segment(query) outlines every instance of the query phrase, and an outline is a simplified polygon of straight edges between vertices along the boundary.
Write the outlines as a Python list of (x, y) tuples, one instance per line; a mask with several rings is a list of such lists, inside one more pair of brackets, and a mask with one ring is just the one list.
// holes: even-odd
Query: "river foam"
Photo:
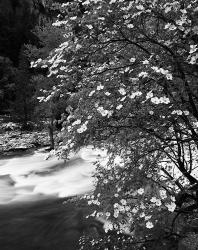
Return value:
[(98, 159), (105, 156), (105, 153), (90, 147), (82, 149), (76, 154), (71, 157), (71, 159), (65, 162), (54, 157), (45, 160), (47, 153), (36, 151), (32, 154), (23, 156), (16, 157), (4, 160), (0, 160), (0, 204), (22, 201), (41, 199), (47, 196), (66, 197), (88, 193), (94, 189), (93, 176), (95, 169), (94, 162)]

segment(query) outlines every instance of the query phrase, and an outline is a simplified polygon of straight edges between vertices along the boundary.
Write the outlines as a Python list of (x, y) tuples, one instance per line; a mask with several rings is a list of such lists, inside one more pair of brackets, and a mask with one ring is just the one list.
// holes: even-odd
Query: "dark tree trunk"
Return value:
[(48, 127), (49, 131), (50, 145), (50, 149), (54, 149), (54, 130), (53, 126), (54, 120), (53, 116), (51, 116), (50, 119)]

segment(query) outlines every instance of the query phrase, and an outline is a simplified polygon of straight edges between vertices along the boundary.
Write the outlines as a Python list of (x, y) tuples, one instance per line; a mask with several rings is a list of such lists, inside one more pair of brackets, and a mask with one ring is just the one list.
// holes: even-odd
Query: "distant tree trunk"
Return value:
[(23, 108), (24, 114), (23, 125), (25, 129), (27, 126), (28, 117), (28, 113), (27, 106), (26, 97), (24, 97), (24, 104)]
[(53, 125), (54, 121), (53, 114), (50, 118), (48, 127), (49, 131), (50, 143), (50, 149), (54, 149), (54, 134), (53, 130), (54, 132)]

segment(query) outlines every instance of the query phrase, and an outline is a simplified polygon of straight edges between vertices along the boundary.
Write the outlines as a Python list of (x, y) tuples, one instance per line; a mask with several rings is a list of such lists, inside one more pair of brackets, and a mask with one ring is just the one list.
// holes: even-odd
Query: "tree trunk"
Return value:
[(54, 121), (53, 117), (54, 116), (50, 117), (50, 121), (48, 127), (49, 131), (50, 143), (50, 149), (54, 149), (54, 143), (53, 128), (53, 121)]
[(23, 126), (26, 130), (27, 126), (28, 116), (27, 104), (26, 99), (24, 96), (23, 105), (23, 110), (24, 114), (23, 115)]

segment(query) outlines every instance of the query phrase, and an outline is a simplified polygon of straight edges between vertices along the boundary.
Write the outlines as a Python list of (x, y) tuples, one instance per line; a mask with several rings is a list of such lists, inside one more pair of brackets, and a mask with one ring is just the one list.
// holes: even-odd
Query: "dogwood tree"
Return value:
[[(177, 222), (179, 215), (185, 212), (194, 212), (197, 208), (197, 196), (198, 178), (197, 174), (198, 114), (197, 62), (198, 56), (197, 48), (198, 34), (198, 1), (190, 1), (136, 0), (132, 1), (116, 0), (89, 0), (83, 1), (79, 0), (60, 5), (61, 16), (53, 25), (63, 27), (65, 41), (48, 56), (47, 60), (38, 60), (33, 66), (40, 64), (49, 68), (49, 76), (55, 76), (60, 80), (47, 97), (49, 100), (57, 91), (64, 95), (70, 95), (70, 101), (71, 111), (62, 131), (63, 140), (59, 146), (58, 153), (63, 157), (83, 146), (90, 145), (107, 150), (108, 157), (97, 163), (96, 182), (96, 189), (93, 195), (88, 197), (88, 203), (97, 207), (94, 215), (103, 216), (109, 220), (106, 230), (111, 229), (127, 232), (140, 242), (153, 237), (156, 226), (161, 225), (163, 233), (176, 236), (182, 231), (182, 226)], [(184, 217), (187, 222), (190, 217)]]

